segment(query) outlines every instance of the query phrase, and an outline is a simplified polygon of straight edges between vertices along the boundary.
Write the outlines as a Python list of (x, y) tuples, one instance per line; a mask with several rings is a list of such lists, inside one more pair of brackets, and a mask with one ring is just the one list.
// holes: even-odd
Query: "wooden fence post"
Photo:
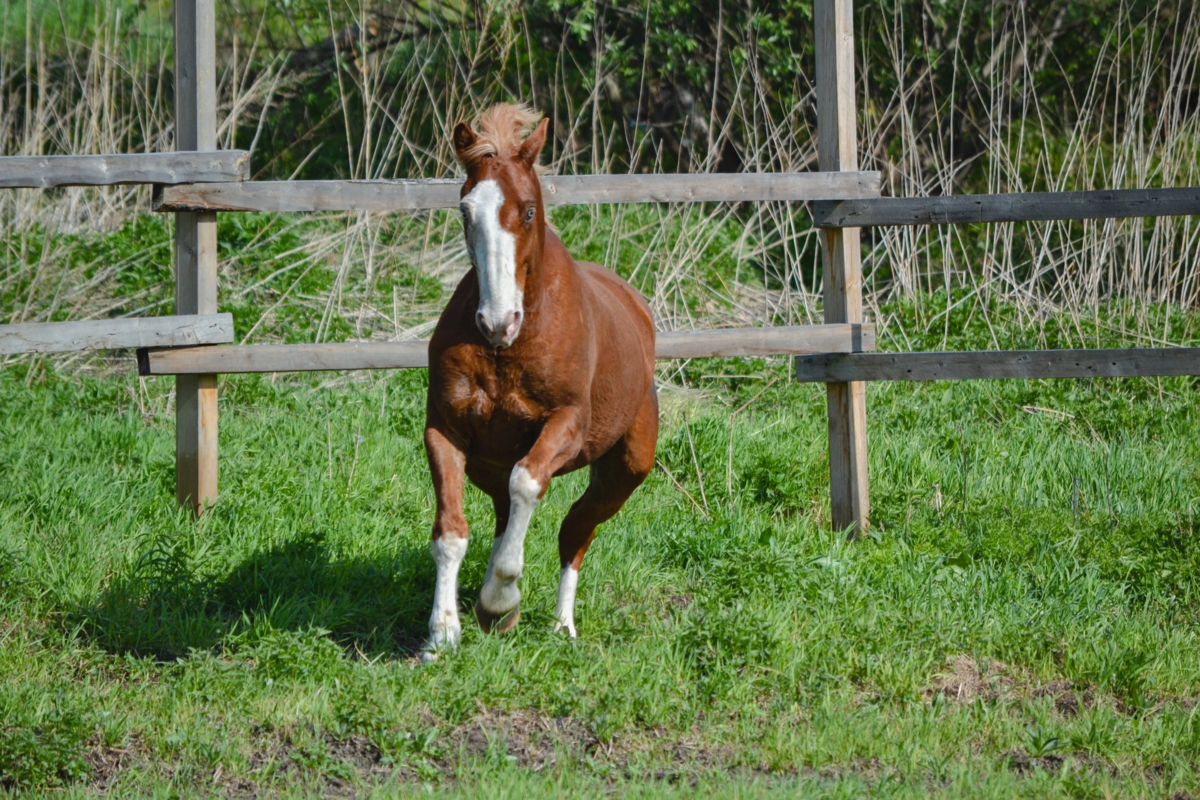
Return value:
[[(176, 151), (211, 151), (216, 149), (216, 85), (215, 0), (175, 0), (175, 113)], [(217, 499), (217, 375), (181, 375), (176, 377), (176, 489), (178, 502), (201, 513)], [(176, 314), (182, 315), (217, 314), (217, 225), (215, 212), (182, 212), (175, 215)]]
[[(853, 19), (852, 0), (816, 0), (814, 7), (817, 94), (819, 170), (824, 171), (858, 171), (856, 131)], [(849, 530), (852, 537), (866, 528), (869, 512), (865, 387), (863, 382), (827, 383), (831, 508), (832, 524), (835, 530)], [(824, 322), (828, 323), (862, 323), (860, 228), (837, 228), (823, 231)]]

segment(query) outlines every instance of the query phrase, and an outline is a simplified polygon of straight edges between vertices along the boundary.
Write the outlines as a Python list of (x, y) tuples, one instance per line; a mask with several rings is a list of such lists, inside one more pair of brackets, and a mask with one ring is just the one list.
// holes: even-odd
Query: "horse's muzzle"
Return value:
[(507, 311), (499, 322), (495, 321), (489, 315), (479, 310), (475, 317), (477, 327), (490, 344), (495, 347), (502, 348), (510, 346), (518, 335), (523, 318), (522, 311)]

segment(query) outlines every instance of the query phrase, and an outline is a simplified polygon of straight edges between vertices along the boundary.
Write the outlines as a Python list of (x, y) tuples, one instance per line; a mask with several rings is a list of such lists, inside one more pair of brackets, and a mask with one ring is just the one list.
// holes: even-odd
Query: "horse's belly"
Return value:
[(478, 432), (471, 450), (472, 456), (497, 465), (513, 466), (531, 450), (536, 439), (536, 435), (524, 435), (511, 431), (503, 431), (493, 428)]

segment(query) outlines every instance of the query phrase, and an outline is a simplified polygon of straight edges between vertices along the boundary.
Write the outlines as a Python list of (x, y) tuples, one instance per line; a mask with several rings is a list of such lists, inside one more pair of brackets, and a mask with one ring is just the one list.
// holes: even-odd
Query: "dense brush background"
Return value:
[[(434, 177), (456, 174), (447, 131), (495, 101), (530, 101), (554, 121), (546, 160), (561, 173), (809, 170), (815, 168), (815, 105), (811, 2), (629, 2), (401, 2), (386, 4), (256, 1), (218, 3), (220, 145), (251, 149), (256, 179)], [(861, 167), (882, 172), (886, 195), (911, 195), (1194, 185), (1200, 181), (1200, 30), (1194, 3), (1053, 0), (1045, 3), (922, 0), (857, 4)], [(1191, 310), (1197, 301), (1198, 228), (1193, 218), (865, 230), (866, 300), (888, 346), (908, 347), (913, 331), (889, 310), (891, 301), (939, 294), (942, 312), (963, 304), (986, 329), (989, 303), (1012, 302), (1033, 328), (1067, 312), (1079, 341), (1182, 342), (1192, 335), (1191, 324), (1172, 325), (1163, 305)], [(357, 214), (287, 218), (226, 215), (222, 220), (221, 303), (236, 313), (239, 336), (249, 341), (420, 337), (467, 263), (452, 214)], [(160, 152), (173, 148), (170, 4), (30, 0), (5, 4), (0, 21), (0, 154)], [(559, 209), (552, 215), (577, 250), (628, 275), (651, 299), (662, 329), (819, 320), (820, 272), (815, 238), (803, 205), (766, 204)], [(4, 192), (0, 201), (4, 245), (0, 319), (10, 322), (171, 312), (168, 219), (145, 216), (147, 188)], [(932, 305), (917, 334), (944, 324), (947, 316)], [(1105, 303), (1121, 320), (1095, 317)]]
[[(824, 386), (793, 383), (785, 358), (660, 363), (659, 468), (598, 536), (581, 575), (577, 642), (550, 632), (558, 567), (554, 531), (587, 476), (558, 479), (532, 522), (518, 631), (487, 638), (466, 617), (461, 651), (418, 668), (435, 573), (427, 545), (433, 505), (422, 443), (425, 371), (224, 376), (220, 381), (221, 499), (199, 522), (175, 506), (173, 380), (136, 377), (130, 352), (0, 359), (0, 794), (227, 796), (403, 795), (438, 790), (470, 797), (1157, 797), (1200, 798), (1200, 445), (1195, 378), (873, 384), (868, 391), (872, 526), (858, 542), (830, 530)], [(220, 145), (251, 150), (256, 179), (454, 176), (448, 131), (496, 100), (528, 100), (554, 120), (545, 159), (558, 173), (812, 170), (816, 166), (812, 12), (808, 0), (676, 0), (335, 3), (330, 0), (217, 0)], [(860, 160), (893, 195), (1200, 185), (1200, 10), (1195, 2), (1096, 0), (886, 0), (856, 4)], [(865, 297), (885, 350), (1192, 344), (1200, 342), (1200, 225), (1192, 218), (864, 230)], [(220, 302), (244, 343), (424, 338), (467, 262), (456, 213), (220, 214)], [(17, 0), (0, 5), (0, 155), (164, 151), (173, 148), (171, 5), (157, 1)], [(558, 207), (550, 215), (574, 254), (608, 264), (646, 293), (662, 330), (820, 321), (819, 243), (802, 204)], [(150, 214), (147, 187), (0, 191), (0, 324), (173, 313), (171, 216)], [(475, 601), (488, 556), (491, 506), (472, 488), (465, 504), (473, 535), (460, 586), (464, 611)]]

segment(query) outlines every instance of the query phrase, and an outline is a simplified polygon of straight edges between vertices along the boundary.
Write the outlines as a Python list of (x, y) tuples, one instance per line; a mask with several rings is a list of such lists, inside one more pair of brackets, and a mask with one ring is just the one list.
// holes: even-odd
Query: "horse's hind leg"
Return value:
[(560, 528), (559, 541), (561, 574), (556, 609), (556, 630), (565, 629), (572, 638), (576, 636), (574, 609), (580, 567), (585, 554), (595, 535), (597, 526), (614, 516), (653, 468), (658, 429), (658, 415), (656, 398), (652, 387), (646, 401), (628, 432), (617, 444), (591, 466), (590, 482), (586, 491), (572, 506)]

